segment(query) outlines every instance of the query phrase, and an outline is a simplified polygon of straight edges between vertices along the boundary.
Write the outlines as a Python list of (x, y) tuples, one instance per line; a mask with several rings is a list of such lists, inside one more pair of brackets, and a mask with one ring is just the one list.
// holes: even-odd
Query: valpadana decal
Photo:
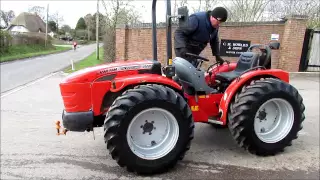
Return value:
[(153, 65), (154, 64), (145, 64), (143, 65), (133, 65), (125, 66), (113, 67), (104, 69), (99, 72), (99, 74), (110, 73), (108, 72), (123, 71), (131, 70), (144, 69), (151, 69)]

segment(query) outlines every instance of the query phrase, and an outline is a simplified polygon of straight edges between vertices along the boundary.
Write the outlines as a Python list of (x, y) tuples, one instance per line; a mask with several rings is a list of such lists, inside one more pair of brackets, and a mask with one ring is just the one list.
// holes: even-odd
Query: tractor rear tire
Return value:
[(122, 167), (126, 167), (128, 171), (140, 174), (153, 174), (162, 173), (168, 171), (174, 167), (178, 161), (183, 159), (186, 153), (190, 148), (191, 142), (194, 136), (194, 123), (191, 111), (187, 103), (179, 93), (168, 87), (152, 84), (150, 85), (140, 85), (126, 91), (113, 102), (106, 116), (104, 127), (104, 139), (108, 149), (113, 159), (117, 161), (118, 165)]
[[(230, 116), (228, 126), (234, 139), (238, 145), (253, 154), (260, 156), (268, 156), (283, 152), (285, 147), (290, 146), (293, 140), (298, 138), (298, 133), (302, 128), (302, 122), (304, 121), (305, 117), (304, 113), (305, 109), (302, 98), (297, 89), (289, 84), (278, 79), (266, 78), (267, 79), (253, 80), (249, 85), (245, 85), (242, 89), (241, 92), (237, 93), (233, 101), (230, 106)], [(274, 128), (270, 127), (275, 124)], [(264, 108), (260, 109), (263, 105)]]

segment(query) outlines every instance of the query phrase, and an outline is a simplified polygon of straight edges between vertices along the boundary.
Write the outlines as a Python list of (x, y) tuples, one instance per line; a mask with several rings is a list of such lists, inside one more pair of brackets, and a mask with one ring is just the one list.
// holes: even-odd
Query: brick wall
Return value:
[[(286, 21), (266, 22), (242, 23), (235, 23), (229, 22), (220, 27), (220, 39), (243, 40), (251, 41), (251, 44), (265, 44), (270, 42), (271, 34), (279, 34), (280, 50), (275, 50), (273, 57), (272, 68), (281, 68), (288, 71), (298, 71), (305, 29), (306, 29), (306, 17), (301, 17), (291, 16)], [(152, 59), (152, 30), (151, 25), (144, 25), (126, 26), (118, 27), (116, 37), (116, 59), (124, 60), (131, 59)], [(160, 24), (161, 25), (157, 25), (157, 48), (158, 60), (165, 65), (166, 59), (166, 30), (165, 26)], [(215, 61), (211, 51), (209, 43), (202, 55)], [(235, 61), (239, 58), (226, 57), (222, 58), (232, 61)], [(173, 25), (172, 32), (177, 28)], [(176, 56), (172, 47), (173, 57)], [(172, 45), (173, 43), (174, 33), (172, 35)], [(209, 64), (205, 64), (206, 67)]]
[(299, 71), (299, 67), (302, 50), (305, 33), (306, 21), (304, 17), (295, 16), (295, 17), (290, 18), (286, 23), (286, 28), (284, 29), (282, 42), (282, 47), (280, 50), (279, 68), (288, 70), (289, 71)]

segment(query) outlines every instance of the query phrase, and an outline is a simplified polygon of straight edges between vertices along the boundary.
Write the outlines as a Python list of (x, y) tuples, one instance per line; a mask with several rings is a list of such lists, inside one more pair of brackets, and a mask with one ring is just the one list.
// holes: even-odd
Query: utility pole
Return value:
[(59, 12), (57, 12), (57, 14), (56, 21), (57, 19), (56, 26), (57, 32), (59, 32)]
[(96, 21), (96, 57), (99, 61), (99, 0), (97, 0), (97, 6)]
[(49, 4), (47, 4), (47, 11), (46, 15), (47, 13), (46, 18), (46, 27), (45, 40), (45, 47), (47, 47), (48, 35), (48, 16), (49, 8)]

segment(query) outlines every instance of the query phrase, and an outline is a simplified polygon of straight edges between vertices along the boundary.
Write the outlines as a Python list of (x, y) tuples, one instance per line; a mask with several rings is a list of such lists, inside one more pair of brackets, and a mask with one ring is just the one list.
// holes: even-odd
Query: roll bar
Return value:
[[(187, 26), (188, 22), (188, 10), (186, 6), (178, 8), (178, 16), (171, 16), (171, 0), (166, 0), (167, 9), (166, 12), (166, 37), (167, 43), (166, 47), (167, 55), (167, 64), (171, 64), (169, 62), (172, 58), (172, 29), (171, 31), (172, 25), (172, 18), (176, 17), (177, 18), (179, 19), (179, 27)], [(156, 27), (157, 29), (156, 22), (156, 6), (157, 0), (152, 0), (152, 44), (153, 56), (153, 60), (158, 61), (157, 54), (157, 32)]]
[(156, 26), (156, 4), (157, 0), (153, 0), (152, 3), (152, 39), (153, 55), (153, 60), (157, 61), (157, 42), (156, 35), (157, 37)]

